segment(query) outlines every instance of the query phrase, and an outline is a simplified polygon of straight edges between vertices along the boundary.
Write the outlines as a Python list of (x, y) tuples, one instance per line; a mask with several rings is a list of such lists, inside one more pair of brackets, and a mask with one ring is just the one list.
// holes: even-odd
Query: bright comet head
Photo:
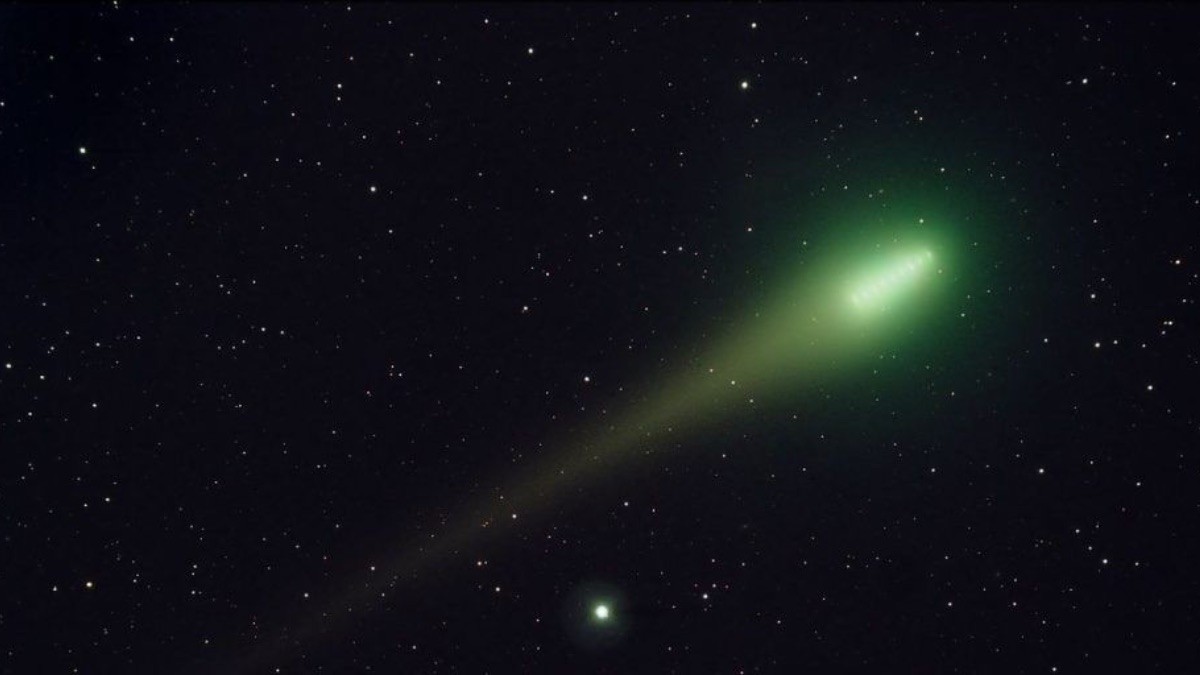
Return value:
[(604, 620), (608, 619), (610, 615), (610, 611), (608, 606), (604, 604), (600, 604), (595, 607), (594, 612), (594, 616), (599, 620)]
[(934, 256), (930, 249), (921, 249), (892, 259), (865, 274), (851, 285), (849, 297), (851, 304), (860, 311), (875, 311), (887, 309), (895, 299), (908, 291), (931, 272)]

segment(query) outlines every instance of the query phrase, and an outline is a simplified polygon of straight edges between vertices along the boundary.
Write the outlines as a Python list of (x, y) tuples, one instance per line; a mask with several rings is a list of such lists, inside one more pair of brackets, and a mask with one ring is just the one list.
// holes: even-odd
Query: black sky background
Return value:
[[(962, 214), (966, 262), (939, 326), (794, 394), (788, 410), (739, 410), (705, 438), (554, 505), (503, 540), (451, 558), (347, 626), (284, 651), (272, 664), (288, 672), (510, 673), (969, 672), (1185, 672), (1198, 650), (1196, 369), (1198, 12), (1187, 5), (773, 4), (197, 5), (109, 3), (0, 8), (0, 537), (0, 672), (227, 672), (402, 541), (429, 531), (505, 476), (614, 406), (638, 383), (669, 377), (706, 339), (743, 320), (747, 301), (767, 291), (793, 251), (816, 257), (840, 226), (802, 216), (872, 205), (870, 192), (937, 197)], [(572, 590), (595, 580), (621, 588), (632, 610), (624, 638), (602, 652), (580, 648), (560, 617)]]

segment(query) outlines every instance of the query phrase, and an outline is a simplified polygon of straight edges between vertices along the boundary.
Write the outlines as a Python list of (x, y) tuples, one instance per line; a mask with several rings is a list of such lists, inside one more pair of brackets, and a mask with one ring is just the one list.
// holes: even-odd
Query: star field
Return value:
[[(1200, 645), (1200, 586), (1194, 573), (1200, 494), (1197, 337), (1200, 63), (1194, 32), (1200, 13), (1186, 5), (726, 4), (139, 5), (116, 1), (86, 5), (9, 5), (0, 13), (0, 483), (0, 673), (388, 673), (1187, 672)], [(813, 298), (887, 316), (842, 331)]]

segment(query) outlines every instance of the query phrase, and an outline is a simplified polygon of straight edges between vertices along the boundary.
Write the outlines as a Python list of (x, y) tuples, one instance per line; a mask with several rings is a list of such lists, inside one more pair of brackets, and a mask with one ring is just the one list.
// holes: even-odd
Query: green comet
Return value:
[(914, 287), (925, 276), (929, 273), (934, 257), (932, 251), (926, 249), (921, 251), (907, 254), (890, 261), (888, 265), (865, 278), (856, 282), (849, 294), (849, 298), (854, 307), (865, 312), (887, 310), (893, 307), (893, 303)]
[[(907, 238), (895, 235), (900, 226), (860, 235), (845, 249), (824, 245), (797, 252), (800, 273), (781, 279), (775, 290), (709, 342), (707, 349), (678, 352), (680, 361), (627, 393), (625, 402), (593, 420), (592, 424), (544, 443), (548, 450), (506, 478), (480, 488), (455, 516), (448, 517), (437, 530), (423, 532), (381, 556), (380, 573), (349, 581), (343, 588), (331, 590), (319, 612), (305, 613), (298, 623), (280, 629), (280, 639), (262, 645), (244, 666), (255, 668), (269, 664), (284, 651), (380, 604), (379, 600), (445, 566), (466, 559), (467, 552), (521, 526), (619, 468), (655, 458), (673, 448), (687, 447), (683, 441), (748, 408), (785, 400), (798, 384), (823, 381), (853, 360), (874, 354), (870, 346), (897, 335), (895, 328), (910, 325), (918, 310), (935, 306), (937, 280), (943, 278), (946, 245), (914, 220)], [(607, 602), (591, 606), (591, 621), (611, 625), (617, 610)]]

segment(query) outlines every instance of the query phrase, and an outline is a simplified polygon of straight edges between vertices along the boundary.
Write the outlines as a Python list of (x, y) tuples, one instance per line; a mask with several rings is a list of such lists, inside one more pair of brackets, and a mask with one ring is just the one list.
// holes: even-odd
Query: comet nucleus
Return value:
[(934, 259), (932, 251), (928, 249), (922, 249), (892, 259), (870, 271), (852, 284), (849, 294), (850, 301), (854, 307), (864, 312), (886, 310), (890, 308), (896, 300), (912, 291), (922, 279), (930, 274)]

